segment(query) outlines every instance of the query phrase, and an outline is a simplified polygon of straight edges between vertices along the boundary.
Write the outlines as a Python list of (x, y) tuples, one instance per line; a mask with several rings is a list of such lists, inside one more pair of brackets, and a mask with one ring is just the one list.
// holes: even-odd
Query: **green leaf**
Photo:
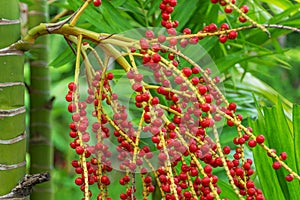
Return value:
[(290, 8), (292, 6), (293, 6), (292, 2), (288, 0), (261, 0), (261, 2), (264, 2), (269, 4), (273, 6), (275, 5), (276, 6), (279, 8), (281, 8), (283, 10)]
[[(265, 144), (271, 148), (276, 149), (278, 156), (281, 152), (285, 152), (288, 154), (288, 158), (285, 162), (291, 169), (298, 173), (298, 162), (297, 161), (299, 157), (299, 144), (294, 143), (299, 139), (295, 137), (295, 133), (293, 129), (295, 126), (299, 124), (298, 117), (294, 117), (293, 120), (294, 125), (291, 125), (290, 119), (286, 115), (283, 110), (282, 102), (278, 99), (277, 103), (272, 107), (263, 107), (263, 112), (259, 112), (259, 116), (257, 120), (250, 120), (249, 122), (253, 129), (253, 132), (257, 134), (264, 134), (266, 138)], [(272, 167), (273, 159), (267, 156), (265, 150), (257, 146), (253, 151), (255, 164), (260, 183), (262, 187), (263, 192), (267, 198), (276, 196), (276, 198), (281, 199), (294, 200), (298, 199), (297, 193), (300, 189), (300, 185), (297, 181), (287, 182), (284, 177), (289, 173), (282, 167), (281, 169), (275, 171)], [(272, 180), (272, 187), (270, 187), (268, 183)], [(294, 113), (293, 116), (294, 116), (300, 113)], [(300, 107), (294, 108), (294, 111)], [(259, 111), (262, 108), (258, 107)]]
[[(281, 200), (284, 200), (285, 198), (283, 194), (279, 185), (278, 179), (274, 178), (275, 176), (276, 178), (276, 173), (271, 166), (272, 166), (272, 159), (268, 157), (266, 153), (262, 148), (258, 147), (256, 147), (253, 151), (254, 161), (256, 169), (256, 172), (259, 178), (260, 184), (264, 193), (265, 197), (272, 197), (277, 196), (275, 197)], [(250, 120), (249, 123), (252, 128), (253, 128), (253, 132), (259, 134), (263, 132), (260, 132), (265, 130), (265, 121), (263, 117), (260, 117), (255, 121)], [(270, 183), (272, 183), (272, 187), (270, 187)], [(267, 141), (266, 144), (267, 146)]]
[[(300, 105), (294, 105), (293, 108), (293, 121), (294, 138), (294, 142), (295, 148), (294, 146), (295, 152), (295, 157), (296, 161), (300, 161)], [(297, 173), (300, 174), (300, 162), (296, 162), (297, 169)]]
[[(110, 16), (108, 17), (104, 17), (104, 18), (114, 31), (118, 33), (123, 31), (128, 30), (132, 28), (126, 19), (121, 15), (124, 15), (124, 11), (117, 9), (113, 6), (112, 7), (112, 3), (107, 1), (103, 1), (102, 7), (101, 10), (104, 16)], [(118, 24), (118, 26), (115, 26), (115, 24)]]
[(114, 0), (113, 2), (113, 6), (116, 7), (118, 7), (126, 3), (128, 1), (126, 0)]
[[(145, 3), (142, 4), (141, 2), (138, 3), (137, 1), (133, 0), (127, 0), (125, 4), (120, 9), (124, 10), (131, 18), (131, 20), (129, 21), (136, 23), (136, 25), (134, 25), (135, 26), (139, 27), (143, 27), (148, 26), (146, 22), (148, 20), (146, 16), (145, 16), (147, 12), (144, 7), (140, 9), (136, 9), (138, 8), (145, 5)], [(132, 27), (133, 25), (132, 23)]]
[(33, 5), (33, 4), (32, 0), (21, 0), (19, 1), (28, 5)]
[(279, 14), (273, 16), (269, 21), (270, 24), (274, 24), (277, 23), (286, 21), (284, 20), (286, 17), (290, 17), (292, 13), (297, 13), (299, 8), (300, 8), (300, 4), (297, 4), (292, 7), (288, 9), (287, 9), (283, 12)]
[[(159, 7), (160, 1), (154, 1), (152, 0), (151, 3), (150, 9), (148, 11), (147, 16), (149, 17), (153, 15), (154, 13), (155, 15), (155, 11), (156, 13)], [(147, 3), (148, 2), (144, 3), (147, 4)], [(151, 0), (147, 0), (149, 1)]]
[(180, 22), (178, 27), (179, 31), (180, 29), (186, 26), (186, 24), (191, 16), (192, 16), (197, 9), (197, 5), (196, 7), (194, 3), (188, 3), (185, 1), (178, 1), (178, 5), (176, 7), (173, 15), (174, 19), (178, 20)]
[(61, 54), (48, 65), (50, 66), (59, 67), (65, 64), (69, 63), (69, 59), (67, 58), (73, 57), (73, 53), (70, 51), (65, 51)]
[(283, 107), (286, 112), (286, 116), (287, 115), (291, 118), (290, 114), (292, 113), (292, 103), (289, 101), (283, 96), (279, 94), (279, 93), (266, 83), (259, 79), (253, 76), (249, 73), (246, 73), (242, 81), (240, 80), (242, 75), (241, 71), (235, 70), (233, 74), (232, 78), (235, 79), (236, 85), (236, 91), (243, 90), (251, 92), (252, 92), (258, 95), (267, 99), (271, 102), (275, 104), (278, 100), (278, 95), (283, 103)]
[(222, 192), (221, 191), (220, 197), (222, 198), (226, 198), (232, 200), (237, 200), (239, 199), (229, 184), (222, 181), (218, 181), (218, 185), (220, 188)]

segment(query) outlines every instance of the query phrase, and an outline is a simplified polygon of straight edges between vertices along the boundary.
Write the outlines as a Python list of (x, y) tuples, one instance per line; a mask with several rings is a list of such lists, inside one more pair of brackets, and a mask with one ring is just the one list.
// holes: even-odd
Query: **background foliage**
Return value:
[[(238, 102), (238, 112), (246, 118), (255, 118), (259, 117), (258, 124), (265, 123), (274, 115), (278, 116), (279, 123), (286, 118), (287, 126), (292, 123), (292, 103), (300, 103), (299, 93), (300, 75), (300, 37), (299, 33), (290, 33), (290, 31), (276, 29), (270, 29), (271, 39), (259, 29), (253, 29), (240, 32), (237, 40), (229, 41), (224, 44), (219, 43), (217, 38), (205, 38), (199, 42), (209, 54), (217, 66), (222, 78), (229, 101)], [(76, 199), (83, 194), (74, 183), (74, 173), (70, 163), (73, 158), (73, 152), (69, 147), (69, 138), (67, 128), (70, 121), (70, 116), (66, 111), (67, 105), (63, 96), (67, 91), (67, 83), (72, 81), (74, 66), (74, 55), (62, 36), (50, 35), (50, 61), (52, 81), (52, 95), (56, 97), (52, 116), (53, 138), (55, 149), (55, 168), (53, 176), (55, 193), (55, 199)], [(102, 6), (97, 8), (90, 6), (80, 19), (79, 26), (98, 32), (118, 33), (135, 28), (146, 27), (160, 27), (159, 0), (103, 0)], [(225, 21), (235, 27), (239, 25), (237, 21), (238, 14), (227, 16), (219, 5), (211, 4), (209, 0), (196, 0), (192, 1), (178, 0), (178, 4), (172, 17), (180, 22), (178, 31), (188, 26), (194, 33), (213, 22), (219, 25)], [(300, 27), (300, 3), (290, 0), (249, 0), (240, 0), (237, 5), (247, 4), (250, 8), (249, 15), (258, 22), (264, 24), (279, 24)], [(82, 1), (68, 0), (56, 0), (49, 5), (51, 18), (65, 10), (75, 10), (81, 5)], [(230, 145), (233, 135), (224, 127), (221, 139), (223, 144)], [(279, 110), (272, 112), (268, 107), (258, 111), (256, 106), (267, 106), (276, 105), (281, 108), (281, 101), (284, 112)], [(267, 138), (277, 134), (284, 136), (290, 133), (285, 129), (276, 133), (272, 131)], [(258, 130), (264, 129), (252, 121), (251, 123)], [(261, 179), (258, 170), (258, 181), (266, 181)], [(293, 199), (286, 195), (285, 199)], [(282, 99), (278, 103), (278, 96)], [(295, 151), (299, 153), (299, 146)], [(253, 156), (250, 149), (249, 156)], [(249, 123), (245, 118), (244, 123)], [(219, 172), (221, 177), (223, 172)], [(264, 190), (265, 185), (261, 185)]]

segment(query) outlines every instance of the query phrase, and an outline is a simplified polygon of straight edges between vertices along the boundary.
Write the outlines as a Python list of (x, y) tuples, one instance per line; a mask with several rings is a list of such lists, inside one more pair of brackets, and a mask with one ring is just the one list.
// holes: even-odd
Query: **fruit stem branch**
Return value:
[[(81, 51), (82, 39), (82, 35), (78, 35), (77, 44), (76, 58), (75, 69), (74, 82), (77, 87), (74, 93), (74, 99), (76, 107), (76, 113), (80, 112), (79, 111), (78, 104), (78, 95), (77, 95), (79, 91), (78, 87), (79, 85), (78, 80), (80, 69)], [(80, 157), (81, 162), (83, 170), (84, 178), (84, 193), (86, 200), (89, 200), (88, 181), (88, 173), (86, 164), (85, 151)], [(85, 150), (82, 139), (82, 134), (79, 130), (78, 133), (78, 139), (80, 146), (82, 146)]]
[(135, 144), (136, 146), (134, 147), (133, 160), (134, 165), (136, 162), (137, 154), (138, 150), (138, 146), (140, 142), (140, 136), (142, 129), (142, 125), (144, 121), (144, 117), (143, 116), (145, 112), (145, 110), (143, 110), (142, 115), (141, 115), (139, 123), (138, 128), (136, 135), (136, 139)]
[[(300, 176), (295, 172), (285, 163), (268, 147), (264, 144), (262, 143), (258, 144), (273, 158), (280, 163), (283, 168), (284, 168), (297, 179), (300, 180)], [(244, 126), (239, 122), (241, 121), (236, 120), (232, 117), (223, 112), (218, 109), (215, 111), (217, 112), (233, 122), (236, 126), (245, 132), (246, 134), (255, 139), (257, 137), (252, 133)]]
[(263, 149), (277, 161), (280, 162), (281, 166), (286, 169), (289, 173), (293, 175), (293, 177), (294, 177), (300, 181), (300, 176), (295, 172), (284, 162), (268, 147), (265, 144), (261, 143), (263, 144), (259, 144)]
[(266, 27), (256, 22), (245, 14), (245, 13), (234, 4), (230, 1), (232, 0), (223, 0), (227, 3), (235, 10), (243, 17), (248, 20), (251, 24), (259, 28), (264, 32), (267, 33), (268, 37), (271, 38), (271, 34), (270, 33), (266, 28)]
[[(204, 103), (205, 102), (204, 98), (200, 96), (198, 92), (192, 84), (188, 79), (188, 78), (184, 76), (183, 72), (182, 72), (178, 69), (170, 62), (169, 63), (166, 59), (162, 58), (161, 59), (164, 64), (165, 64), (175, 72), (183, 78), (184, 82), (188, 85), (191, 90), (192, 90), (193, 94), (195, 94), (200, 102), (200, 103)], [(171, 48), (167, 47), (167, 49), (172, 49), (172, 53), (177, 54), (175, 55), (180, 55), (180, 52), (178, 51), (176, 51)], [(205, 74), (204, 70), (200, 69), (201, 72), (202, 70)], [(189, 62), (188, 59), (187, 61)], [(185, 58), (187, 58), (186, 56)]]
[(112, 57), (120, 64), (123, 69), (127, 72), (130, 70), (131, 66), (126, 59), (122, 56), (121, 52), (120, 52), (111, 45), (109, 44), (100, 44), (100, 46), (107, 54), (108, 55)]
[(74, 78), (74, 82), (78, 87), (78, 80), (80, 69), (80, 64), (81, 52), (82, 36), (83, 35), (79, 35), (78, 38), (77, 46), (76, 57), (75, 72)]
[[(99, 57), (97, 53), (96, 54), (94, 53), (95, 56), (99, 64), (101, 63), (103, 65), (99, 65), (102, 66), (102, 71), (101, 78), (99, 82), (99, 94), (96, 88), (95, 91), (94, 91), (96, 99), (98, 99), (97, 113), (97, 116), (98, 124), (99, 122), (101, 127), (102, 125), (101, 117), (102, 113), (102, 94), (104, 89), (103, 85), (104, 85), (105, 74), (107, 67), (107, 63), (103, 64), (102, 60)], [(100, 186), (100, 190), (104, 193), (105, 188), (104, 188), (102, 183), (101, 185), (101, 177), (103, 176), (102, 171), (102, 166), (101, 162), (98, 161), (98, 170), (97, 168), (98, 174), (98, 183)], [(101, 144), (102, 140), (102, 132), (100, 128), (97, 132), (97, 143), (100, 144)], [(103, 152), (99, 151), (97, 153), (98, 158), (101, 158)], [(95, 51), (93, 48), (92, 52)], [(106, 193), (107, 195), (107, 190)], [(90, 86), (92, 86), (91, 84)]]
[(141, 177), (143, 189), (142, 194), (143, 194), (143, 198), (146, 199), (147, 199), (148, 194), (147, 189), (146, 183), (144, 182), (145, 176), (142, 174), (140, 175)]
[[(188, 181), (189, 187), (193, 196), (196, 197), (197, 197), (197, 195), (194, 188), (192, 179), (190, 174), (188, 174), (187, 178), (188, 176)], [(182, 164), (183, 165), (187, 165), (183, 157), (181, 158)]]
[[(204, 69), (203, 69), (196, 63), (194, 61), (183, 54), (181, 52), (173, 50), (174, 49), (164, 46), (162, 46), (163, 49), (173, 53), (177, 55), (182, 58), (188, 62), (193, 66), (198, 68), (200, 72), (201, 73), (202, 73), (207, 83), (208, 84), (212, 86), (210, 87), (216, 90), (216, 91), (219, 95), (222, 101), (228, 106), (229, 104), (227, 100), (216, 85), (215, 84), (208, 74), (206, 73)], [(194, 88), (190, 82), (191, 81), (187, 81), (187, 83), (193, 91), (195, 95), (196, 94), (198, 98), (201, 103), (204, 103), (204, 99), (200, 96), (198, 91), (194, 91), (196, 90), (192, 88)], [(171, 64), (170, 65), (174, 71), (179, 72), (179, 70)]]
[(182, 114), (175, 110), (171, 108), (161, 104), (158, 104), (160, 108), (164, 109), (165, 110), (178, 116), (182, 116)]
[(165, 91), (172, 92), (175, 94), (176, 94), (189, 98), (191, 98), (191, 95), (187, 94), (186, 93), (186, 92), (179, 91), (171, 88), (161, 86), (153, 85), (146, 84), (143, 86), (147, 89), (155, 89), (155, 90), (159, 88), (160, 87), (162, 87)]
[[(184, 139), (181, 134), (177, 134), (178, 138), (181, 142), (187, 149), (187, 151), (189, 151), (189, 154), (194, 162), (196, 163), (197, 167), (202, 175), (204, 176), (208, 176), (207, 175), (204, 170), (201, 164), (197, 158), (194, 154), (195, 153), (191, 153), (189, 150), (189, 147)], [(212, 192), (217, 200), (220, 200), (220, 198), (216, 190), (211, 182), (210, 181), (209, 186)], [(163, 115), (162, 118), (167, 124), (171, 122), (167, 119), (167, 117)]]
[[(105, 33), (98, 33), (70, 25), (71, 24), (65, 24), (55, 29), (51, 29), (48, 27), (56, 26), (56, 24), (50, 23), (44, 24), (46, 23), (41, 23), (41, 24), (29, 30), (26, 36), (21, 40), (15, 43), (9, 47), (9, 49), (26, 50), (30, 49), (36, 38), (42, 35), (49, 34), (74, 35), (73, 36), (83, 35), (83, 39), (87, 39), (93, 42), (98, 43), (114, 44), (115, 45), (125, 47), (139, 47), (137, 40), (132, 39), (117, 35), (113, 35)], [(248, 29), (255, 28), (259, 28), (263, 27), (264, 29), (268, 28), (272, 28), (285, 29), (293, 31), (300, 33), (300, 29), (288, 26), (272, 24), (257, 24), (257, 23), (249, 26), (245, 26), (233, 29), (221, 31), (217, 31), (212, 33), (206, 33), (200, 32), (196, 34), (191, 34), (169, 37), (167, 37), (167, 40), (174, 38), (181, 39), (186, 38), (197, 37), (218, 36), (223, 34), (227, 34), (230, 31), (242, 31)], [(151, 43), (157, 43), (158, 41), (157, 39), (153, 39), (148, 41)], [(178, 51), (171, 49), (174, 54)], [(75, 16), (72, 20), (74, 21)], [(77, 13), (74, 15), (77, 16)]]
[(71, 28), (72, 27), (75, 26), (75, 25), (79, 18), (90, 3), (92, 0), (86, 0), (84, 4), (80, 7), (76, 13), (76, 14), (72, 19), (70, 23)]
[(104, 66), (103, 62), (94, 48), (89, 45), (88, 46), (87, 48), (90, 50), (91, 50), (91, 51), (95, 57), (100, 67), (100, 68), (104, 68)]
[(212, 128), (215, 140), (215, 143), (217, 147), (217, 150), (222, 161), (226, 174), (233, 189), (235, 193), (239, 198), (243, 200), (243, 197), (240, 195), (239, 190), (235, 184), (234, 183), (233, 177), (231, 176), (230, 171), (227, 164), (226, 157), (223, 152), (221, 147), (221, 143), (219, 138), (219, 134), (217, 130), (215, 124)]
[(121, 136), (125, 138), (127, 142), (135, 148), (136, 146), (135, 144), (129, 137), (124, 131), (123, 133), (123, 130), (119, 128), (119, 126), (106, 114), (103, 110), (103, 108), (101, 108), (101, 110), (104, 115), (107, 119), (110, 124), (112, 125), (115, 130), (119, 132)]
[(53, 17), (50, 21), (50, 23), (54, 23), (58, 22), (60, 18), (68, 15), (73, 12), (74, 11), (72, 11), (65, 9)]
[(159, 188), (162, 198), (163, 200), (165, 197), (165, 193), (162, 188), (161, 181), (160, 183), (159, 177), (157, 172), (154, 168), (150, 161), (149, 160), (145, 158), (145, 160), (148, 165), (151, 169), (151, 171), (154, 175), (156, 180), (156, 182)]
[[(190, 155), (192, 159), (195, 163), (200, 172), (204, 177), (207, 176), (207, 175), (204, 170), (201, 164), (195, 155), (188, 150)], [(209, 184), (209, 188), (210, 188), (212, 193), (213, 193), (215, 198), (218, 200), (220, 200), (220, 198), (217, 192), (212, 183), (211, 181)], [(181, 135), (179, 133), (178, 137), (183, 144), (187, 149), (190, 148), (188, 146)]]

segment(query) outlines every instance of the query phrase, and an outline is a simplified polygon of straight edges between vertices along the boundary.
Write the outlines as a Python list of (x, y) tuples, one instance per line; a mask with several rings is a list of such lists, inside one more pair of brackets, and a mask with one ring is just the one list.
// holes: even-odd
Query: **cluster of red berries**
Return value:
[[(226, 146), (220, 149), (208, 132), (216, 131), (216, 124), (225, 118), (228, 126), (239, 126), (243, 116), (236, 114), (236, 104), (226, 102), (215, 86), (220, 82), (218, 77), (211, 78), (211, 69), (203, 69), (198, 66), (181, 66), (170, 52), (165, 56), (166, 50), (158, 43), (151, 43), (151, 39), (155, 37), (153, 32), (148, 30), (145, 34), (146, 38), (140, 39), (140, 57), (136, 58), (136, 62), (141, 62), (148, 71), (152, 72), (153, 82), (145, 83), (148, 77), (134, 68), (128, 70), (126, 76), (130, 81), (131, 89), (134, 94), (132, 102), (140, 112), (140, 121), (137, 129), (129, 117), (129, 110), (110, 86), (110, 82), (114, 77), (113, 73), (96, 72), (89, 89), (85, 102), (78, 102), (77, 85), (70, 83), (66, 99), (69, 103), (68, 110), (73, 113), (70, 136), (75, 139), (71, 144), (81, 159), (72, 163), (76, 172), (82, 176), (75, 179), (75, 183), (86, 193), (86, 187), (96, 182), (101, 191), (98, 196), (108, 195), (107, 190), (110, 180), (106, 173), (112, 170), (111, 163), (117, 162), (118, 170), (126, 171), (126, 175), (119, 180), (120, 184), (126, 186), (126, 190), (120, 194), (120, 199), (132, 199), (136, 190), (135, 186), (130, 187), (132, 177), (130, 175), (137, 172), (141, 173), (143, 184), (143, 195), (145, 200), (154, 191), (155, 187), (152, 182), (152, 174), (155, 178), (165, 199), (194, 199), (198, 196), (205, 199), (213, 199), (222, 192), (218, 185), (218, 177), (213, 174), (213, 168), (226, 167), (226, 172), (233, 187), (238, 188), (238, 195), (245, 196), (247, 200), (264, 199), (262, 192), (254, 186), (251, 176), (255, 171), (251, 168), (252, 160), (244, 158), (243, 146), (247, 141), (249, 146), (253, 147), (264, 142), (263, 135), (254, 136), (250, 128), (243, 130), (244, 134), (234, 138), (235, 149)], [(91, 121), (86, 116), (86, 108), (89, 103), (93, 108), (92, 116), (98, 120), (91, 125), (91, 131), (95, 133), (97, 141), (93, 146), (89, 141), (91, 136), (88, 132)], [(148, 141), (141, 146), (141, 134), (150, 134), (152, 143)], [(114, 146), (107, 146), (104, 141), (106, 138), (119, 143)], [(113, 109), (110, 115), (103, 107), (104, 103)], [(276, 161), (273, 165), (273, 169), (278, 169), (281, 164)], [(287, 159), (286, 153), (281, 153), (281, 160)], [(116, 157), (111, 157), (113, 148), (117, 152)], [(232, 159), (226, 156), (235, 151)], [(286, 179), (290, 181), (293, 177), (290, 174)], [(159, 42), (166, 42), (161, 36)], [(113, 128), (113, 135), (107, 125)], [(182, 169), (174, 171), (175, 167)], [(84, 160), (91, 157), (90, 161)], [(133, 50), (136, 54), (138, 50)]]
[[(106, 174), (112, 170), (110, 158), (112, 154), (109, 150), (108, 144), (102, 143), (104, 139), (109, 137), (109, 129), (104, 125), (108, 122), (104, 115), (98, 116), (98, 107), (99, 101), (97, 97), (100, 96), (100, 88), (99, 84), (101, 76), (101, 71), (97, 71), (92, 82), (92, 87), (88, 89), (88, 97), (83, 101), (79, 101), (80, 97), (78, 87), (73, 81), (68, 86), (69, 90), (66, 96), (66, 100), (69, 102), (68, 110), (72, 115), (72, 121), (70, 124), (70, 130), (69, 135), (74, 140), (70, 143), (70, 147), (75, 150), (76, 154), (79, 155), (79, 160), (73, 160), (71, 165), (75, 168), (75, 173), (81, 176), (75, 179), (75, 184), (79, 186), (86, 196), (92, 197), (92, 192), (88, 189), (90, 185), (98, 185), (100, 192), (96, 199), (102, 199), (105, 195), (109, 199), (107, 196), (107, 186), (110, 185), (110, 180)], [(104, 81), (104, 87), (108, 86), (107, 82), (113, 78), (113, 74), (108, 73)], [(86, 110), (90, 103), (94, 110), (88, 114)], [(105, 100), (105, 94), (101, 94), (101, 100)], [(91, 117), (97, 119), (101, 118), (92, 123)], [(97, 138), (97, 142), (91, 142), (95, 140), (90, 138)], [(90, 135), (90, 130), (94, 135)], [(107, 102), (111, 100), (110, 98)]]
[[(174, 36), (176, 35), (176, 31), (175, 29), (178, 25), (178, 21), (174, 20), (173, 22), (171, 19), (171, 13), (173, 12), (174, 8), (177, 4), (177, 0), (163, 0), (160, 6), (162, 18), (161, 25), (166, 28), (169, 35)], [(225, 32), (219, 35), (219, 42), (224, 43), (228, 40), (226, 39), (230, 39), (232, 40), (237, 38), (237, 31), (233, 30), (229, 30), (229, 26), (225, 23), (221, 25), (219, 29), (218, 28), (216, 24), (212, 23), (212, 24), (206, 26), (201, 30), (197, 33), (201, 34), (206, 33)], [(198, 37), (194, 36), (188, 39), (181, 39), (180, 43), (181, 47), (186, 47), (189, 43), (192, 44), (197, 44), (199, 40), (200, 40), (204, 37)], [(221, 1), (217, 0), (216, 1), (212, 0), (212, 3), (218, 3), (218, 2), (223, 6), (225, 6), (225, 9), (224, 9), (226, 13), (230, 13), (233, 9), (226, 2), (222, 0)], [(172, 37), (169, 41), (171, 47), (176, 45), (177, 43), (177, 39)], [(246, 5), (242, 5), (240, 9), (242, 13), (247, 13), (249, 9)], [(183, 29), (183, 34), (191, 34), (191, 30), (188, 28)], [(246, 18), (240, 15), (239, 19), (241, 22), (245, 22)], [(232, 0), (231, 4), (235, 4), (235, 0)], [(146, 33), (146, 38), (150, 39), (149, 38)], [(163, 41), (163, 38), (158, 39)]]
[[(144, 75), (132, 69), (127, 72), (127, 78), (132, 81), (131, 89), (136, 93), (135, 98), (135, 104), (137, 108), (143, 108), (143, 116), (144, 123), (141, 128), (145, 132), (150, 132), (152, 141), (156, 148), (159, 167), (156, 173), (162, 190), (165, 194), (165, 199), (174, 199), (176, 195), (181, 199), (192, 199), (196, 196), (201, 196), (209, 199), (213, 199), (215, 195), (213, 191), (221, 192), (217, 185), (218, 178), (212, 174), (212, 167), (220, 167), (224, 166), (221, 155), (219, 155), (215, 144), (206, 132), (214, 126), (216, 121), (220, 121), (223, 117), (215, 111), (219, 109), (231, 117), (235, 117), (236, 105), (232, 103), (225, 107), (220, 95), (201, 73), (201, 69), (197, 67), (180, 67), (174, 60), (174, 55), (168, 54), (168, 61), (174, 66), (173, 70), (167, 63), (162, 64), (162, 55), (164, 51), (159, 44), (151, 44), (149, 40), (155, 37), (153, 32), (148, 30), (145, 35), (140, 41), (141, 48), (139, 52), (143, 55), (141, 63), (152, 72), (156, 87), (153, 88), (159, 96), (152, 96), (153, 93), (144, 88), (143, 82), (145, 79)], [(236, 187), (240, 188), (242, 196), (255, 196), (259, 199), (262, 199), (261, 191), (249, 186), (249, 194), (247, 193), (243, 184), (239, 180), (242, 178), (250, 181), (250, 175), (254, 174), (251, 168), (252, 161), (248, 159), (245, 163), (239, 163), (242, 158), (240, 148), (237, 148), (238, 153), (234, 156), (234, 160), (227, 159), (226, 162), (229, 166), (230, 173)], [(159, 99), (163, 99), (168, 102), (168, 111), (176, 112), (169, 122), (161, 119), (165, 112), (161, 107), (162, 103)], [(121, 148), (129, 152), (127, 155), (123, 152), (119, 159), (132, 158), (127, 156), (132, 154), (134, 147), (130, 147), (130, 143), (124, 142), (125, 138), (119, 134), (115, 134), (118, 138), (123, 137)], [(144, 148), (137, 153), (140, 160), (134, 165), (127, 160), (127, 167), (134, 170), (142, 164), (144, 159), (148, 159), (152, 158), (152, 154), (148, 157), (139, 157), (145, 154)], [(127, 117), (123, 110), (120, 114), (115, 114), (114, 119), (119, 125), (123, 129), (122, 125)], [(169, 161), (172, 167), (181, 166), (182, 171), (177, 173), (173, 172), (173, 176), (170, 176), (170, 171), (165, 167)], [(203, 174), (197, 165), (197, 158), (206, 164)], [(197, 89), (196, 92), (201, 96), (200, 100), (196, 97), (195, 93), (186, 91), (190, 89), (190, 84)], [(183, 164), (184, 157), (190, 156), (196, 159), (187, 164)], [(128, 136), (135, 142), (134, 134), (127, 129)], [(224, 154), (229, 154), (231, 149), (227, 146), (224, 150)], [(209, 75), (212, 71), (208, 68), (202, 73)], [(214, 83), (218, 83), (220, 78), (216, 77), (212, 79)], [(228, 119), (226, 124), (233, 126), (234, 122)], [(166, 41), (161, 35), (158, 41), (162, 43)], [(121, 198), (127, 199), (128, 195), (123, 192)], [(119, 183), (125, 184), (124, 177)], [(242, 117), (238, 115), (237, 119), (241, 121)], [(190, 185), (189, 180), (193, 181), (193, 185)], [(120, 121), (122, 115), (126, 116)], [(188, 34), (188, 30), (183, 31)], [(140, 168), (142, 171), (146, 168)], [(193, 187), (192, 191), (189, 190)]]
[(177, 4), (177, 0), (162, 0), (161, 4), (160, 2), (161, 16), (162, 18), (161, 25), (167, 29), (177, 28), (176, 27), (178, 26), (179, 22), (176, 20), (172, 21), (171, 16), (174, 10), (174, 8)]
[[(224, 12), (228, 14), (231, 13), (235, 9), (231, 6), (234, 5), (236, 2), (236, 0), (232, 0), (228, 1), (233, 5), (230, 5), (227, 1), (223, 0), (211, 0), (211, 2), (215, 4), (219, 3), (220, 5), (224, 7)], [(239, 9), (242, 13), (246, 14), (249, 10), (248, 6), (244, 5), (239, 8)], [(243, 23), (247, 21), (247, 20), (244, 16), (240, 16), (238, 17), (239, 21)]]
[(228, 39), (232, 40), (236, 39), (238, 35), (237, 31), (233, 30), (229, 30), (229, 25), (226, 23), (221, 24), (219, 28), (218, 28), (216, 24), (212, 23), (204, 27), (201, 33), (207, 33), (222, 32), (226, 31), (225, 32), (224, 34), (219, 35), (219, 40), (221, 43), (225, 43), (227, 40)]
[[(175, 29), (178, 25), (177, 21), (171, 19), (171, 14), (177, 4), (177, 0), (162, 0), (160, 6), (163, 26), (167, 29), (168, 38), (163, 34), (156, 36), (152, 30), (147, 30), (144, 37), (139, 40), (135, 46), (131, 48), (131, 63), (139, 63), (148, 73), (142, 73), (140, 69), (127, 63), (126, 67), (122, 66), (126, 72), (126, 77), (129, 81), (132, 94), (129, 100), (129, 107), (124, 101), (124, 97), (119, 97), (111, 86), (114, 74), (103, 69), (93, 72), (93, 77), (88, 82), (87, 96), (84, 101), (80, 101), (79, 85), (72, 82), (68, 86), (69, 90), (65, 98), (69, 103), (68, 109), (72, 116), (69, 134), (73, 141), (69, 144), (80, 158), (72, 162), (75, 172), (80, 176), (75, 179), (75, 183), (84, 193), (86, 200), (93, 196), (89, 186), (96, 184), (100, 191), (96, 199), (109, 199), (108, 187), (111, 183), (109, 172), (113, 170), (120, 170), (126, 173), (119, 180), (119, 184), (125, 187), (118, 197), (123, 200), (130, 200), (135, 199), (138, 188), (134, 185), (135, 173), (140, 173), (142, 180), (142, 196), (147, 200), (158, 186), (163, 199), (170, 200), (178, 199), (187, 200), (205, 199), (212, 200), (218, 197), (222, 191), (218, 185), (219, 178), (213, 174), (215, 168), (223, 168), (231, 184), (237, 195), (248, 200), (261, 200), (265, 199), (260, 189), (256, 188), (251, 177), (254, 173), (252, 160), (244, 156), (244, 146), (254, 147), (258, 145), (263, 145), (265, 139), (263, 135), (253, 136), (251, 127), (245, 128), (242, 124), (242, 116), (236, 113), (237, 107), (234, 102), (229, 103), (217, 87), (220, 80), (219, 76), (214, 76), (210, 68), (203, 69), (191, 59), (184, 58), (177, 49), (197, 44), (201, 37), (194, 36), (177, 38)], [(236, 30), (230, 30), (228, 24), (224, 23), (219, 28), (213, 23), (204, 27), (198, 34), (218, 35), (220, 42), (224, 43), (228, 39), (234, 39), (238, 36)], [(220, 147), (217, 126), (222, 125), (225, 120), (227, 126), (238, 128), (238, 136), (233, 139), (234, 148), (228, 146)], [(283, 151), (272, 167), (276, 170), (280, 168), (288, 155)], [(230, 13), (231, 6), (225, 0), (210, 0), (225, 7), (225, 12)], [(191, 34), (191, 29), (185, 28), (182, 34), (187, 35)], [(248, 7), (243, 6), (239, 9), (244, 13), (248, 13)], [(289, 173), (286, 177), (287, 182), (293, 180), (293, 175)], [(276, 158), (276, 151), (268, 152), (272, 158)], [(102, 0), (94, 0), (94, 5), (99, 6)], [(136, 117), (138, 121), (132, 120), (132, 116)], [(235, 0), (231, 0), (231, 4), (235, 4)], [(214, 34), (219, 32), (223, 34)]]

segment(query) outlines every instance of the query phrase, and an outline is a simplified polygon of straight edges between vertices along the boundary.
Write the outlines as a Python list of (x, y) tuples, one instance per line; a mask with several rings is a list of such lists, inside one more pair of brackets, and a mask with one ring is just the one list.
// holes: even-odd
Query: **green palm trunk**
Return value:
[[(30, 51), (33, 57), (30, 61), (30, 132), (29, 151), (31, 158), (31, 162), (30, 173), (33, 174), (47, 171), (51, 171), (53, 162), (53, 151), (51, 139), (50, 115), (52, 104), (50, 97), (50, 73), (48, 65), (48, 36), (43, 36), (38, 38)], [(47, 9), (47, 1), (43, 0), (33, 0), (29, 6), (28, 27), (30, 29), (42, 23), (47, 21), (48, 10)], [(51, 181), (37, 186), (36, 186), (31, 196), (31, 200), (49, 200), (53, 199), (53, 194)]]
[(0, 153), (0, 196), (1, 196), (10, 192), (24, 176), (26, 168), (25, 155), (26, 157), (26, 144), (25, 121), (24, 93), (25, 89), (23, 81), (24, 81), (24, 76), (23, 69), (24, 59), (23, 52), (14, 50), (8, 51), (2, 49), (6, 47), (17, 41), (20, 37), (19, 5), (17, 0), (0, 0), (0, 50), (1, 48), (0, 55)]

